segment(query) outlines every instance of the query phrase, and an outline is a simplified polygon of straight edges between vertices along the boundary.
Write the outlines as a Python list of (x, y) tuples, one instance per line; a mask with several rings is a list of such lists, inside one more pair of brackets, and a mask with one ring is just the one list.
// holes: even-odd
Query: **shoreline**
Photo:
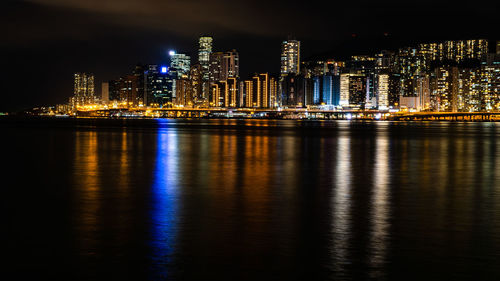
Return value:
[[(477, 115), (483, 117), (483, 118), (460, 118), (456, 116), (449, 117), (444, 113), (442, 117), (433, 119), (427, 118), (421, 118), (417, 115), (413, 116), (398, 116), (383, 118), (357, 117), (347, 118), (320, 118), (316, 117), (300, 118), (287, 118), (265, 117), (221, 116), (185, 117), (162, 117), (140, 116), (66, 116), (44, 115), (10, 114), (8, 115), (0, 115), (0, 121), (5, 120), (83, 120), (156, 120), (220, 120), (249, 121), (253, 120), (258, 121), (325, 121), (342, 121), (363, 122), (367, 121), (372, 122), (438, 122), (465, 123), (490, 122), (500, 122), (500, 116), (495, 118), (485, 118), (485, 115)], [(492, 113), (493, 115), (500, 114), (500, 113)]]

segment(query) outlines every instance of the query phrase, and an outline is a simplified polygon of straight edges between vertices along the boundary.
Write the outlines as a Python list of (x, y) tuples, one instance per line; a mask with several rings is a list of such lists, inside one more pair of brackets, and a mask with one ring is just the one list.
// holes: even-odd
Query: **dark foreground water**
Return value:
[(0, 120), (2, 236), (2, 272), (11, 280), (52, 278), (70, 280), (105, 279), (110, 280), (375, 280), (500, 280), (500, 123), (409, 123), (332, 121), (334, 122), (243, 120), (19, 120), (6, 118)]

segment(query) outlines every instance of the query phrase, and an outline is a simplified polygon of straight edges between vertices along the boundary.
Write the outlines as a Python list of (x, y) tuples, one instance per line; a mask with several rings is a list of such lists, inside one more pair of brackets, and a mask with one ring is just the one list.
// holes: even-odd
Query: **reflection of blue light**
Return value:
[[(172, 257), (174, 253), (175, 239), (177, 234), (176, 230), (178, 221), (178, 173), (177, 164), (178, 160), (177, 143), (177, 135), (160, 126), (157, 131), (156, 159), (152, 189), (151, 216), (151, 243), (153, 264), (159, 266), (152, 271), (158, 278), (153, 279), (163, 279), (168, 274), (167, 269), (164, 265), (171, 263)], [(163, 123), (163, 119), (157, 119), (160, 125)]]
[(162, 66), (160, 72), (164, 74), (168, 72), (168, 70), (166, 66)]

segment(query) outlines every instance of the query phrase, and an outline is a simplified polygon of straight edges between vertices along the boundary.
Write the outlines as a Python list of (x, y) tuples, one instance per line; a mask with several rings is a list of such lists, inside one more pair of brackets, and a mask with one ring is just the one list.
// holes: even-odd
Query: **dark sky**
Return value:
[(0, 111), (18, 110), (39, 105), (47, 105), (65, 102), (72, 93), (72, 73), (77, 72), (93, 72), (96, 76), (97, 92), (100, 93), (100, 83), (130, 72), (136, 63), (159, 63), (167, 61), (167, 52), (171, 49), (189, 53), (196, 59), (197, 38), (203, 34), (213, 35), (215, 49), (221, 51), (236, 49), (240, 52), (240, 69), (242, 77), (254, 72), (266, 72), (277, 73), (279, 69), (280, 42), (291, 35), (302, 41), (302, 58), (324, 56), (341, 59), (353, 54), (372, 54), (382, 49), (391, 49), (420, 42), (473, 38), (500, 39), (500, 5), (481, 0), (467, 2), (415, 1), (315, 1), (255, 0), (251, 1), (221, 0), (210, 1), (194, 0), (175, 0), (171, 1), (153, 0), (3, 0), (0, 11), (2, 71), (2, 99)]

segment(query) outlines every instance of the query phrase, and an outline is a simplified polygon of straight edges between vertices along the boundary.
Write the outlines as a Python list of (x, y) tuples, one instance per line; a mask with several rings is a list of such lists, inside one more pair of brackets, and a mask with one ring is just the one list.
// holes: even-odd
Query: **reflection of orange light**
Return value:
[[(98, 220), (97, 212), (100, 207), (99, 189), (100, 187), (100, 177), (98, 164), (97, 133), (92, 131), (90, 132), (76, 132), (75, 140), (74, 175), (77, 185), (76, 190), (81, 193), (79, 196), (81, 205), (77, 206), (83, 212), (77, 212), (83, 216), (78, 218), (81, 225), (81, 233), (82, 237), (87, 237), (95, 235), (96, 227)], [(83, 245), (86, 249), (90, 249), (94, 247), (94, 245)], [(94, 241), (94, 239), (80, 239), (83, 241)]]

